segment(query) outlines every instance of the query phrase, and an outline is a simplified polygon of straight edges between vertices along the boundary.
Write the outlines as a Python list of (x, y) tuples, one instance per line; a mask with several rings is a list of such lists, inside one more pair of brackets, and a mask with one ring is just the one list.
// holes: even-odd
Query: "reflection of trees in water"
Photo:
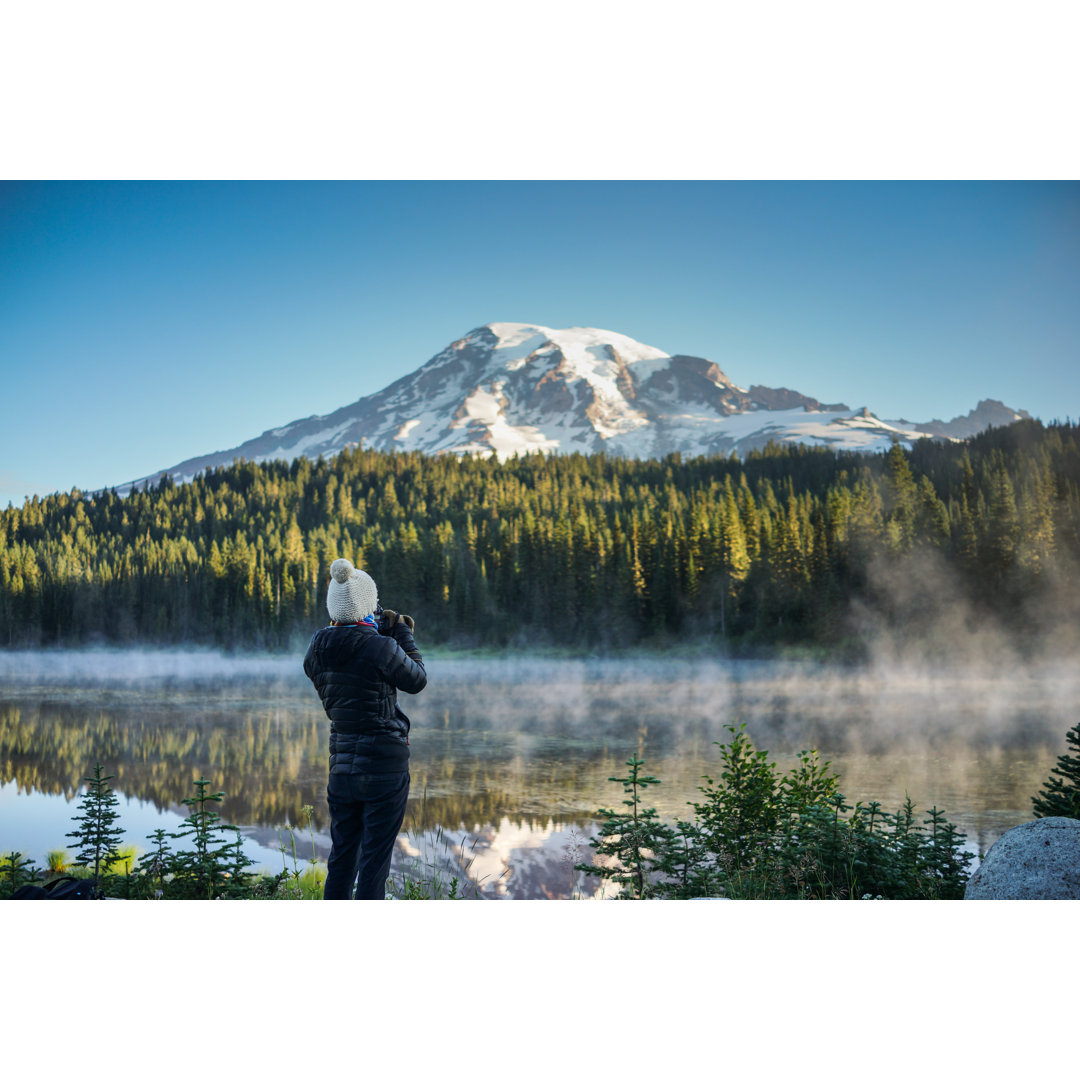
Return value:
[(19, 789), (73, 797), (97, 760), (114, 776), (113, 787), (125, 795), (154, 803), (158, 808), (175, 807), (192, 794), (192, 781), (203, 775), (227, 795), (222, 811), (229, 820), (270, 824), (299, 820), (302, 805), (316, 805), (326, 777), (313, 763), (326, 759), (328, 737), (324, 723), (274, 708), (241, 711), (210, 708), (202, 711), (152, 708), (142, 712), (83, 708), (58, 704), (0, 706), (0, 746), (4, 781), (15, 781)]
[[(418, 778), (414, 769), (409, 803), (403, 828), (420, 832), (439, 828), (476, 830), (487, 824), (504, 820), (519, 828), (539, 828), (551, 823), (562, 825), (585, 825), (592, 821), (594, 814), (587, 810), (576, 811), (522, 812), (522, 798), (517, 790), (497, 786), (498, 777), (492, 773), (484, 785), (464, 789), (458, 793), (434, 797), (423, 794), (423, 774)], [(536, 802), (535, 793), (531, 793), (528, 801)]]
[[(987, 813), (1030, 807), (1030, 798), (1048, 774), (1060, 734), (1045, 748), (1030, 745), (1049, 727), (1066, 729), (1053, 710), (1021, 714), (1015, 706), (1026, 683), (1001, 696), (995, 716), (984, 700), (994, 688), (943, 709), (944, 689), (960, 700), (963, 687), (911, 687), (906, 694), (872, 679), (720, 682), (675, 679), (664, 685), (645, 671), (623, 682), (605, 670), (602, 682), (582, 682), (558, 665), (492, 666), (499, 679), (479, 663), (445, 664), (444, 681), (403, 704), (413, 720), (412, 795), (406, 827), (474, 830), (505, 819), (517, 825), (586, 824), (599, 806), (618, 807), (622, 791), (608, 782), (635, 749), (663, 783), (651, 793), (662, 816), (688, 818), (704, 773), (717, 774), (722, 724), (747, 719), (751, 736), (785, 768), (794, 762), (794, 751), (817, 744), (838, 765), (849, 801), (874, 798), (895, 810), (907, 789), (922, 810), (936, 804), (960, 824), (965, 806)], [(301, 820), (304, 805), (312, 805), (316, 830), (327, 828), (325, 793), (329, 725), (309, 685), (234, 682), (225, 687), (47, 687), (34, 699), (29, 689), (7, 689), (0, 705), (0, 778), (24, 790), (73, 797), (99, 760), (120, 793), (165, 808), (178, 808), (200, 775), (227, 795), (221, 811), (230, 822), (270, 828)]]
[[(165, 808), (177, 808), (192, 792), (192, 781), (204, 776), (227, 795), (221, 811), (227, 820), (248, 825), (276, 826), (301, 820), (304, 805), (312, 805), (315, 829), (328, 827), (325, 796), (329, 724), (320, 711), (291, 703), (257, 707), (208, 702), (201, 707), (155, 703), (109, 707), (49, 702), (0, 705), (0, 778), (22, 789), (73, 798), (99, 760), (119, 793)], [(623, 756), (596, 742), (570, 745), (559, 739), (480, 731), (429, 732), (413, 747), (410, 821), (418, 828), (441, 826), (471, 828), (506, 818), (523, 825), (553, 820), (580, 824), (589, 821), (597, 803), (609, 798), (607, 778)]]
[(1031, 798), (1047, 774), (1053, 759), (1052, 751), (1046, 748), (973, 748), (957, 743), (921, 753), (880, 755), (863, 753), (852, 753), (838, 758), (835, 771), (840, 775), (840, 786), (849, 802), (877, 800), (893, 811), (909, 793), (923, 815), (935, 801), (954, 824), (976, 818), (990, 822), (1003, 813), (1012, 818), (1018, 810), (1024, 820), (1030, 817)]

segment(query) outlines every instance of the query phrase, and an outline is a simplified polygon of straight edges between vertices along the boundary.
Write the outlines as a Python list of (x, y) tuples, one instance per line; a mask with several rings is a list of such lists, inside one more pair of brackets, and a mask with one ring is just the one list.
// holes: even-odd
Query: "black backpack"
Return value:
[(94, 886), (92, 879), (77, 879), (67, 875), (53, 880), (42, 886), (30, 884), (21, 887), (13, 893), (12, 900), (28, 900), (95, 899)]

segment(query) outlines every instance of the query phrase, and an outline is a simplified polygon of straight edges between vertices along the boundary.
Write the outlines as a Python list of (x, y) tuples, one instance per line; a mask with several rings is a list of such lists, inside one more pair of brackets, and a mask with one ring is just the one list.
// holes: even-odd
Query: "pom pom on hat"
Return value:
[(332, 579), (329, 585), (327, 597), (327, 610), (332, 620), (341, 623), (355, 623), (373, 613), (378, 602), (377, 589), (374, 581), (367, 573), (354, 567), (348, 559), (340, 558), (332, 563), (330, 569)]
[(333, 579), (339, 583), (345, 583), (354, 569), (353, 564), (348, 560), (344, 558), (339, 558), (332, 563), (330, 569), (330, 573)]

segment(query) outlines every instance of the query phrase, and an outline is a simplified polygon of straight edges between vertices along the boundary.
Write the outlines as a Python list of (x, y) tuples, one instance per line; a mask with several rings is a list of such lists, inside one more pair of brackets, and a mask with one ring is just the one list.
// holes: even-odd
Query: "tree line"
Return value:
[(253, 463), (240, 460), (178, 485), (167, 478), (120, 497), (116, 492), (55, 494), (0, 511), (0, 646), (198, 642), (240, 648), (296, 649), (327, 619), (324, 603), (330, 562), (343, 554), (373, 575), (385, 605), (413, 614), (424, 644), (501, 646), (574, 645), (596, 650), (691, 639), (733, 651), (810, 643), (859, 651), (853, 610), (878, 612), (885, 621), (907, 619), (895, 585), (923, 580), (926, 566), (975, 613), (991, 615), (1023, 637), (1035, 617), (1035, 597), (1074, 617), (1080, 533), (1080, 427), (1024, 421), (957, 444), (925, 439), (906, 452), (898, 443), (885, 455), (774, 444), (741, 460), (720, 456), (631, 460), (599, 454), (531, 455), (505, 460), (347, 449), (331, 460)]

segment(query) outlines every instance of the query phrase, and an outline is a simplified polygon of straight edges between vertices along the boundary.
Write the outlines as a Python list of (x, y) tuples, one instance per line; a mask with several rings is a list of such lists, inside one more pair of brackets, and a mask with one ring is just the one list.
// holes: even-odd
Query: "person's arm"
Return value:
[(399, 690), (413, 694), (420, 692), (426, 686), (426, 672), (421, 655), (416, 646), (411, 630), (402, 620), (389, 626), (390, 634), (394, 643), (388, 650), (387, 663), (385, 674), (388, 681)]

